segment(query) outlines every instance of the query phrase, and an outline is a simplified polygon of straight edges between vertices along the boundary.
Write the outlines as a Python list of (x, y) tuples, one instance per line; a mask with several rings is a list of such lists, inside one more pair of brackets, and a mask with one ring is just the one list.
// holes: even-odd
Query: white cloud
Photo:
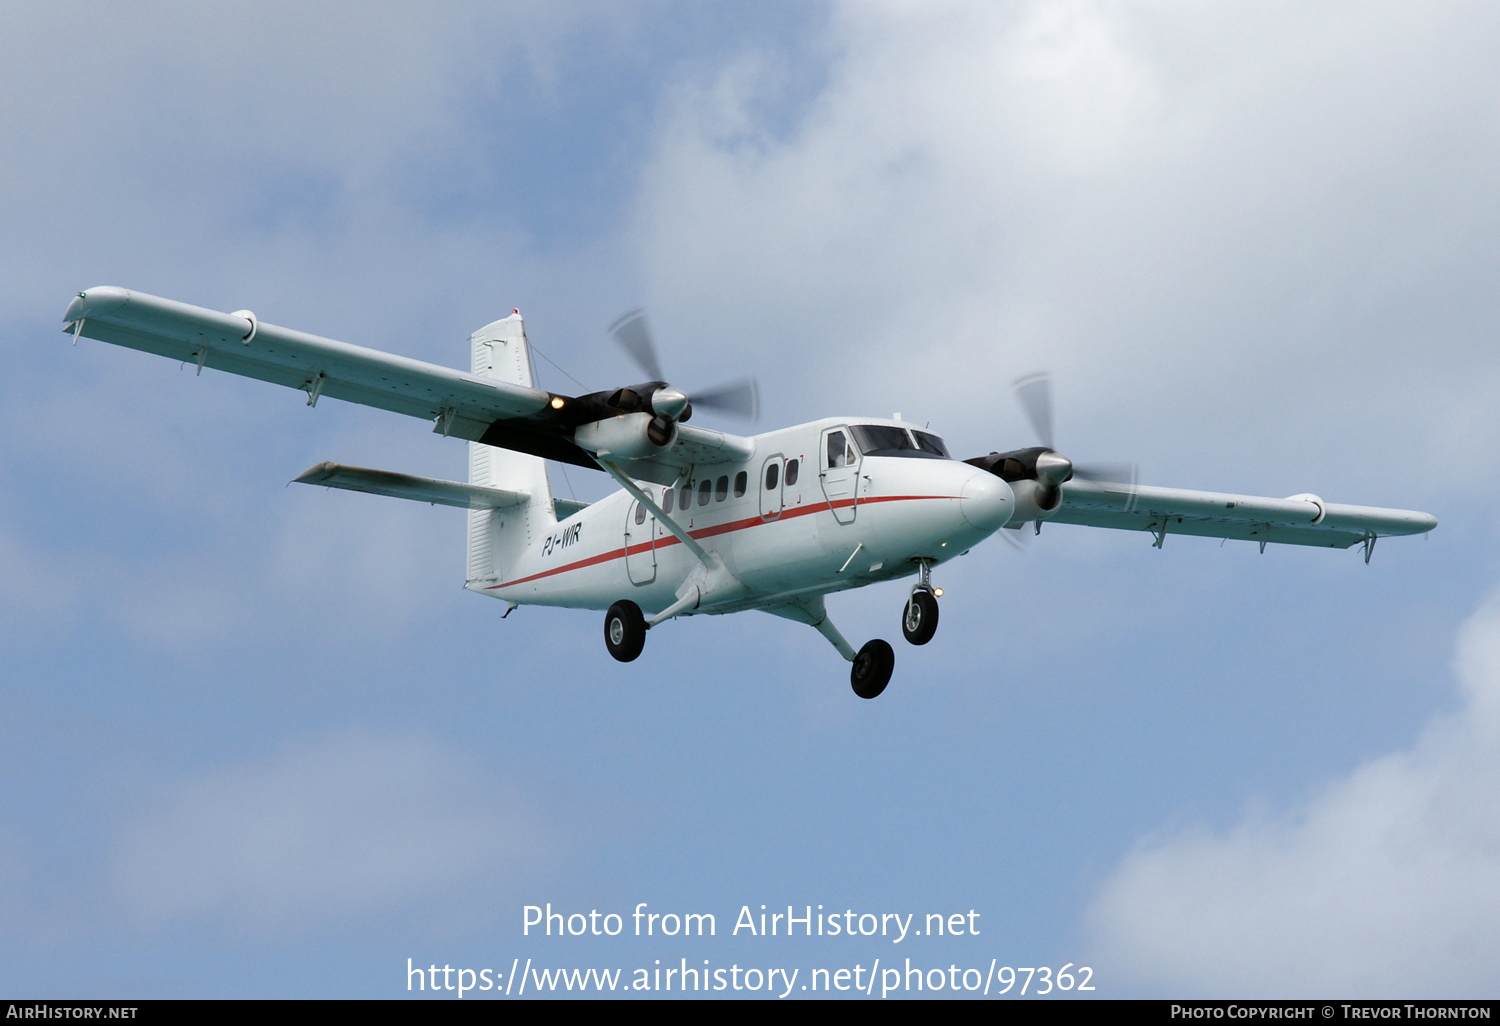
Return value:
[[(1495, 348), (1498, 194), (1491, 169), (1500, 161), (1496, 10), (1481, 4), (1228, 5), (1075, 3), (1005, 5), (841, 4), (829, 31), (838, 52), (827, 86), (792, 133), (755, 114), (781, 85), (749, 58), (676, 97), (641, 201), (643, 249), (661, 336), (715, 339), (711, 352), (755, 353), (779, 418), (881, 408), (934, 419), (965, 454), (1032, 441), (1006, 393), (1015, 375), (1048, 365), (1059, 379), (1059, 441), (1080, 459), (1140, 459), (1152, 483), (1289, 494), (1307, 487), (1352, 502), (1444, 509), (1454, 497), (1492, 503), (1500, 354)], [(1209, 993), (1441, 993), (1492, 989), (1500, 953), (1500, 780), (1495, 710), (1500, 701), (1500, 612), (1487, 611), (1463, 635), (1464, 712), (1434, 722), (1413, 749), (1367, 766), (1291, 818), (1250, 821), (1226, 836), (1198, 833), (1137, 852), (1100, 898), (1101, 964), (1118, 977)]]
[(485, 774), (424, 738), (352, 732), (287, 749), (269, 758), (212, 773), (169, 789), (161, 803), (122, 832), (114, 864), (115, 889), (124, 908), (145, 926), (209, 922), (233, 929), (296, 931), (372, 920), (396, 910), (411, 910), (420, 921), (493, 909), (505, 886), (535, 867), (542, 849), (537, 831)]
[(1500, 960), (1500, 602), (1497, 596), (1464, 627), (1459, 640), (1456, 668), (1464, 697), (1461, 711), (1433, 719), (1411, 749), (1376, 759), (1327, 787), (1304, 807), (1281, 816), (1252, 815), (1225, 834), (1203, 829), (1140, 844), (1101, 890), (1090, 913), (1098, 951), (1096, 962), (1116, 978), (1146, 989), (1189, 995), (1321, 995), (1494, 997)]
[[(592, 18), (574, 4), (520, 2), (425, 9), (414, 5), (160, 4), (128, 12), (108, 4), (76, 3), (10, 11), (0, 42), (0, 141), (19, 158), (0, 163), (0, 307), (14, 347), (1, 415), (0, 475), (10, 501), (0, 503), (0, 609), (23, 645), (45, 639), (32, 622), (96, 611), (150, 646), (197, 652), (254, 628), (284, 638), (301, 631), (338, 639), (400, 636), (462, 572), (462, 518), (457, 513), (279, 487), (316, 459), (332, 458), (448, 476), (463, 473), (463, 446), (434, 438), (423, 423), (365, 410), (306, 409), (296, 394), (84, 340), (71, 348), (58, 320), (72, 291), (108, 281), (224, 309), (252, 305), (267, 319), (452, 365), (466, 365), (466, 332), (533, 295), (546, 275), (494, 200), (435, 216), (429, 192), (482, 175), (508, 119), (545, 103), (575, 33), (618, 31), (614, 13)], [(50, 535), (12, 510), (21, 503), (46, 511)], [(470, 121), (488, 104), (496, 116), (478, 127)]]
[(785, 399), (789, 414), (821, 414), (838, 405), (938, 415), (968, 445), (1030, 444), (1006, 391), (1016, 375), (1047, 365), (1060, 379), (1060, 440), (1088, 459), (1132, 457), (1173, 475), (1156, 483), (1245, 488), (1362, 485), (1354, 501), (1395, 503), (1399, 494), (1369, 495), (1367, 485), (1390, 480), (1375, 450), (1410, 464), (1410, 478), (1444, 488), (1490, 488), (1487, 453), (1500, 421), (1483, 398), (1500, 376), (1493, 338), (1496, 196), (1489, 170), (1500, 157), (1500, 118), (1483, 97), (1500, 87), (1491, 53), (1500, 25), (1484, 5), (1219, 6), (1072, 2), (1004, 6), (845, 4), (831, 23), (830, 45), (839, 51), (826, 88), (791, 133), (756, 113), (783, 87), (772, 60), (763, 75), (748, 56), (705, 85), (680, 91), (666, 119), (640, 211), (647, 276), (663, 337), (715, 339), (705, 353), (753, 353), (773, 404)]

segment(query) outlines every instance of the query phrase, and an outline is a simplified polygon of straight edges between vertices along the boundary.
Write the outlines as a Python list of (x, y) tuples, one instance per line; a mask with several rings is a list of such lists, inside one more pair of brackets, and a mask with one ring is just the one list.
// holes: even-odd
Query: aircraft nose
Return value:
[(996, 530), (1005, 524), (1010, 517), (1014, 506), (1014, 496), (1008, 484), (1002, 479), (984, 471), (979, 471), (969, 477), (961, 493), (960, 510), (965, 520), (973, 527), (988, 532)]

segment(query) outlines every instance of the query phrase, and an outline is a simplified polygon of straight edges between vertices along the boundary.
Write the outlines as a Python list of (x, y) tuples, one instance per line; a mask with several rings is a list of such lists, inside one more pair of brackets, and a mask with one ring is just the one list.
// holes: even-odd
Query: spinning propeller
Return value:
[(754, 420), (759, 416), (758, 384), (754, 378), (740, 379), (689, 395), (674, 387), (666, 384), (643, 310), (637, 308), (626, 312), (611, 324), (609, 330), (612, 336), (641, 369), (659, 386), (649, 398), (649, 405), (654, 413), (679, 421), (688, 421), (695, 407), (714, 410)]
[[(1042, 371), (1024, 376), (1012, 383), (1019, 404), (1045, 447), (1049, 450), (1054, 450), (1051, 380), (1049, 372)], [(1078, 464), (1069, 461), (1072, 473), (1058, 482), (1075, 478), (1106, 484), (1123, 485), (1134, 491), (1138, 481), (1138, 467), (1133, 464), (1098, 463)], [(1067, 460), (1055, 451), (1051, 455), (1057, 460)]]
[(634, 309), (617, 318), (609, 327), (610, 334), (651, 380), (641, 383), (576, 397), (553, 396), (550, 403), (553, 419), (574, 426), (573, 440), (589, 452), (627, 459), (650, 457), (673, 442), (678, 433), (678, 424), (689, 420), (696, 406), (754, 419), (759, 414), (758, 389), (754, 378), (746, 378), (690, 395), (665, 381), (643, 310)]
[(1015, 486), (1021, 482), (1034, 482), (1036, 506), (1043, 511), (1054, 510), (1061, 500), (1061, 486), (1069, 480), (1080, 479), (1121, 488), (1133, 497), (1138, 483), (1138, 468), (1130, 464), (1077, 464), (1054, 449), (1052, 391), (1050, 375), (1044, 371), (1023, 376), (1012, 383), (1016, 398), (1042, 445), (1008, 452), (995, 452), (965, 461), (1000, 477)]

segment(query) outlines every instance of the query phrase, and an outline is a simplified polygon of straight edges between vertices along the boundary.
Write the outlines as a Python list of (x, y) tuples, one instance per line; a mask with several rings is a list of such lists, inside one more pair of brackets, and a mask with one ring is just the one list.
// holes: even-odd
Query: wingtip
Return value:
[(73, 324), (80, 318), (98, 316), (109, 309), (128, 303), (131, 297), (130, 290), (117, 286), (97, 286), (77, 293), (70, 303), (64, 315), (64, 323)]
[(338, 471), (338, 464), (330, 461), (325, 461), (314, 465), (287, 483), (294, 483), (317, 484), (333, 476)]

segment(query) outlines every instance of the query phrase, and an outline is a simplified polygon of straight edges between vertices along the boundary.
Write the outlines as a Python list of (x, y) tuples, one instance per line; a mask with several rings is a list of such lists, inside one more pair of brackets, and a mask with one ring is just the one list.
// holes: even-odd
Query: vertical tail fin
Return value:
[[(469, 583), (503, 581), (532, 540), (550, 534), (556, 520), (545, 460), (541, 458), (475, 442), (469, 442), (469, 483), (531, 493), (527, 505), (497, 510), (473, 510), (469, 511), (467, 579)], [(534, 375), (522, 317), (517, 311), (476, 331), (471, 337), (472, 373), (534, 388)]]

